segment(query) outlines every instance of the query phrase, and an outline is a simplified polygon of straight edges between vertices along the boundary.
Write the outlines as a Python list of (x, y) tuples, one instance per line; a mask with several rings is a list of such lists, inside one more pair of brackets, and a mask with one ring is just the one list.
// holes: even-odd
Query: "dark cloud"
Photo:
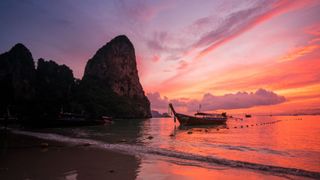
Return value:
[(200, 103), (202, 106), (202, 110), (207, 111), (222, 109), (233, 109), (248, 108), (256, 106), (269, 105), (273, 105), (281, 103), (286, 101), (285, 96), (280, 96), (275, 93), (271, 91), (268, 91), (264, 89), (259, 89), (253, 93), (244, 92), (240, 92), (233, 94), (226, 94), (222, 96), (215, 96), (209, 93), (205, 94), (201, 100), (190, 99), (186, 98), (182, 98), (169, 100), (167, 97), (161, 98), (160, 93), (152, 93), (146, 94), (151, 102), (152, 109), (166, 109), (169, 103), (173, 103), (177, 107), (185, 107), (188, 111), (193, 112), (197, 110)]

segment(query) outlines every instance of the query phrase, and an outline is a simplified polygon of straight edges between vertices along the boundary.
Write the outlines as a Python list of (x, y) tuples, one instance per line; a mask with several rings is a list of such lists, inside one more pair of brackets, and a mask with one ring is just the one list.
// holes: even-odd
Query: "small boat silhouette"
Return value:
[(193, 116), (177, 113), (174, 108), (172, 104), (170, 102), (169, 106), (174, 115), (174, 120), (176, 120), (177, 119), (181, 125), (201, 125), (220, 124), (224, 124), (227, 120), (227, 115), (225, 112), (220, 114), (214, 114), (208, 113), (198, 112)]

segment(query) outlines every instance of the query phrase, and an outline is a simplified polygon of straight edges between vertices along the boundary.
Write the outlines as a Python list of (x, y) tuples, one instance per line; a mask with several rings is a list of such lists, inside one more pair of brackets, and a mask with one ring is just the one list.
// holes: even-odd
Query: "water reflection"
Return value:
[(298, 168), (316, 171), (320, 171), (320, 145), (319, 141), (316, 137), (320, 137), (320, 131), (319, 116), (288, 117), (284, 116), (257, 116), (242, 120), (236, 120), (232, 119), (228, 121), (226, 125), (210, 126), (180, 126), (171, 119), (164, 118), (160, 119), (153, 119), (143, 123), (142, 134), (150, 134), (154, 136), (154, 140), (143, 139), (144, 146), (157, 147), (187, 153), (211, 156), (217, 156), (222, 158), (250, 162), (288, 167)]
[(179, 125), (177, 129), (174, 130), (179, 130), (183, 131), (188, 130), (192, 130), (201, 131), (199, 132), (204, 131), (205, 133), (205, 130), (216, 130), (224, 128), (227, 128), (227, 125), (226, 124), (223, 124), (219, 125), (206, 125), (190, 126), (183, 126)]
[[(273, 175), (228, 167), (216, 166), (201, 161), (196, 163), (182, 158), (170, 158), (164, 153), (179, 152), (194, 156), (208, 156), (240, 161), (257, 163), (265, 165), (272, 165), (310, 170), (320, 172), (320, 142), (318, 138), (320, 134), (319, 116), (287, 117), (267, 116), (256, 116), (249, 119), (239, 120), (231, 119), (224, 125), (196, 126), (187, 127), (176, 124), (169, 118), (159, 118), (139, 120), (118, 120), (114, 124), (105, 126), (88, 127), (61, 129), (46, 129), (45, 131), (73, 137), (91, 139), (114, 144), (127, 144), (146, 148), (167, 150), (158, 156), (143, 154), (136, 157), (132, 156), (126, 156), (122, 159), (112, 158), (112, 153), (101, 150), (93, 153), (83, 149), (78, 152), (73, 149), (69, 151), (56, 149), (44, 152), (38, 151), (8, 151), (2, 154), (0, 165), (4, 165), (22, 172), (33, 172), (34, 177), (42, 177), (46, 175), (54, 177), (74, 178), (79, 179), (88, 179), (92, 171), (99, 177), (109, 177), (110, 164), (124, 163), (120, 173), (129, 172), (128, 177), (148, 178), (214, 178), (223, 177), (236, 178), (238, 173), (251, 174), (251, 178), (265, 178)], [(16, 179), (28, 178), (20, 175)], [(132, 163), (130, 167), (126, 167), (127, 163)], [(24, 163), (18, 164), (22, 159)], [(32, 166), (28, 165), (32, 162)]]

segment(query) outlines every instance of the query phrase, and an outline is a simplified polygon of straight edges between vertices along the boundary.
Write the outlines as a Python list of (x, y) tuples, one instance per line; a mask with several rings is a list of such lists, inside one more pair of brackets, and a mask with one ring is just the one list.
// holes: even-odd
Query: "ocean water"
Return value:
[(51, 140), (55, 140), (70, 143), (89, 143), (99, 148), (135, 155), (139, 160), (140, 164), (137, 173), (137, 179), (207, 179), (218, 178), (233, 179), (237, 178), (256, 179), (289, 179), (320, 178), (320, 116), (253, 116), (252, 118), (234, 119), (229, 119), (226, 125), (186, 127), (179, 126), (178, 122), (174, 123), (172, 118), (154, 118), (142, 120), (118, 120), (112, 125), (59, 129), (48, 129), (39, 131), (15, 130), (13, 132)]

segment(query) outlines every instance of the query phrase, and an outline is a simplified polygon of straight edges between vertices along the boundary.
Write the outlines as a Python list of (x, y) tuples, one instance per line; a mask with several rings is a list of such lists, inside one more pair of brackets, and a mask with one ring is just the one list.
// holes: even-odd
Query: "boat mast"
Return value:
[(201, 104), (199, 104), (199, 107), (198, 112), (201, 112)]

